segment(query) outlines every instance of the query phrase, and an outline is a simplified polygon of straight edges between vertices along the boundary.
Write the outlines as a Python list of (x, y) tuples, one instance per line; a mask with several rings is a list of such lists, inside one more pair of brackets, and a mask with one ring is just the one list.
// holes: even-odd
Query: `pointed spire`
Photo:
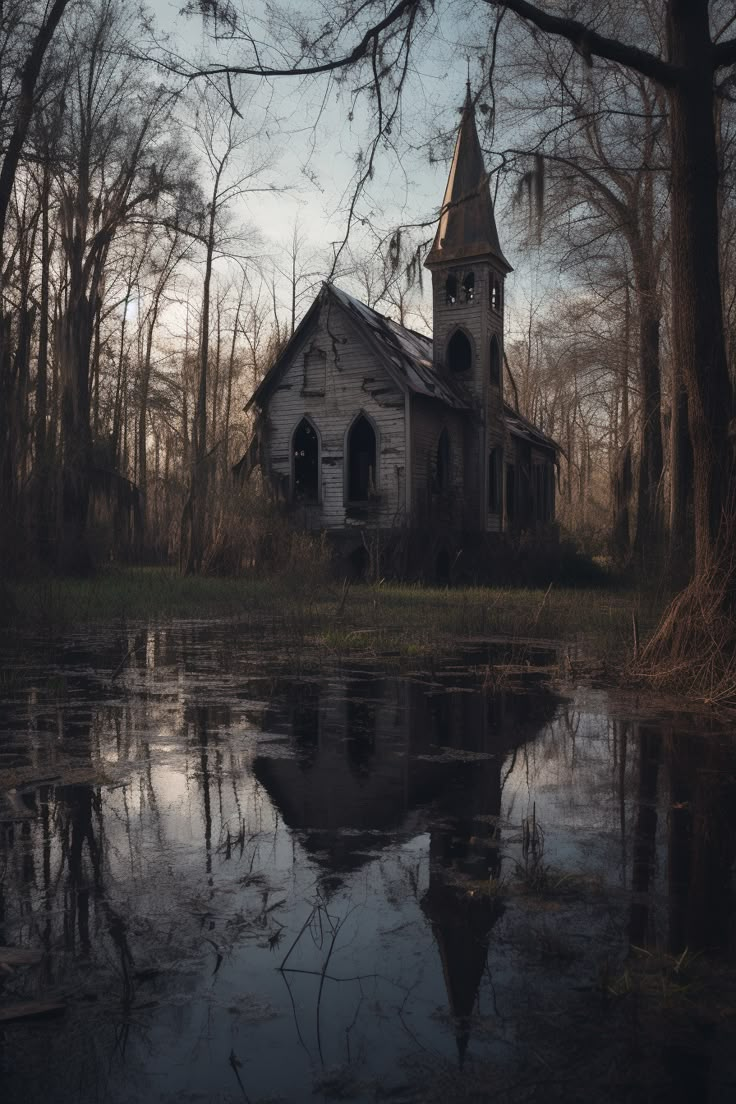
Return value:
[(492, 256), (509, 272), (511, 267), (504, 257), (500, 247), (489, 186), (475, 120), (475, 113), (469, 78), (464, 106), (438, 227), (432, 248), (425, 262), (428, 266), (448, 261), (454, 261), (474, 257)]

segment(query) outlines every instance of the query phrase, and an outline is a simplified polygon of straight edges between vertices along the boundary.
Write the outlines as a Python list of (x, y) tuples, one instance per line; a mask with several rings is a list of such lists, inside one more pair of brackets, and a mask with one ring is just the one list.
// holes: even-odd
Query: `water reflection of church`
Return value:
[(294, 830), (330, 885), (371, 861), (398, 836), (429, 832), (429, 885), (420, 902), (438, 947), (450, 1011), (455, 1019), (458, 1049), (461, 1059), (468, 1043), (468, 1022), (476, 1003), (493, 927), (504, 911), (500, 896), (492, 890), (501, 873), (500, 822), (503, 786), (517, 750), (553, 717), (558, 699), (548, 692), (487, 694), (465, 687), (434, 689), (405, 679), (363, 678), (321, 684), (305, 682), (293, 685), (264, 722), (269, 731), (288, 735), (295, 752), (294, 758), (259, 755), (253, 769), (290, 829)]

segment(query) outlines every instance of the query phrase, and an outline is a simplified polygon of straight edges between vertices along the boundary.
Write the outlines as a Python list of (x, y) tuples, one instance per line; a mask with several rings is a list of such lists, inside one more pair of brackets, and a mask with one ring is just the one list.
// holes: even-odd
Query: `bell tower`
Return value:
[(504, 288), (506, 275), (513, 270), (501, 251), (486, 171), (476, 125), (475, 112), (469, 84), (434, 242), (425, 262), (433, 278), (433, 351), (435, 371), (453, 380), (469, 395), (478, 415), (467, 427), (465, 477), (466, 523), (472, 530), (500, 529), (502, 513), (503, 386)]

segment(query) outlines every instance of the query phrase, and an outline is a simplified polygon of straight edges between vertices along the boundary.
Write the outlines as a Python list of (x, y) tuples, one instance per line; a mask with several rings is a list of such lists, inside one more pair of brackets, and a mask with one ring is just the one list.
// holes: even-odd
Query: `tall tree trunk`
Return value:
[(692, 455), (688, 418), (687, 391), (677, 371), (677, 363), (673, 359), (672, 372), (672, 399), (670, 429), (670, 505), (669, 528), (669, 575), (673, 581), (683, 583), (690, 577), (693, 546), (693, 532), (691, 515), (692, 505), (692, 482), (693, 478)]
[(89, 363), (93, 329), (93, 313), (84, 292), (72, 276), (69, 300), (60, 328), (61, 414), (62, 447), (61, 478), (61, 530), (58, 543), (59, 568), (66, 573), (86, 575), (92, 568), (91, 552), (87, 540), (87, 522), (90, 494), (92, 451), (90, 420)]
[(138, 550), (139, 555), (143, 553), (146, 538), (148, 505), (147, 490), (147, 436), (148, 404), (152, 364), (153, 339), (160, 306), (160, 298), (165, 286), (161, 284), (156, 293), (147, 322), (146, 345), (139, 385), (139, 404), (137, 434), (137, 483), (140, 495), (140, 531), (137, 535)]
[(197, 573), (201, 568), (203, 560), (207, 511), (207, 405), (211, 283), (215, 243), (215, 225), (220, 175), (218, 171), (215, 180), (210, 209), (200, 322), (200, 331), (197, 390), (192, 439), (189, 492), (182, 516), (182, 545), (180, 561), (185, 574)]
[(50, 512), (48, 435), (47, 431), (48, 403), (49, 310), (50, 304), (50, 266), (51, 254), (49, 216), (50, 196), (50, 173), (47, 165), (44, 170), (41, 200), (41, 252), (40, 311), (35, 396), (35, 500), (34, 507), (36, 531), (36, 547), (42, 561), (47, 561), (49, 553), (49, 518)]
[(661, 313), (656, 278), (643, 258), (634, 256), (639, 314), (639, 356), (641, 403), (641, 429), (639, 475), (637, 493), (637, 514), (635, 552), (640, 566), (653, 566), (662, 550), (663, 528), (662, 495), (663, 451), (661, 420), (660, 345), (660, 331)]
[(713, 78), (708, 0), (670, 0), (668, 12), (669, 59), (681, 67), (681, 76), (669, 92), (672, 159), (671, 234), (674, 357), (682, 369), (688, 395), (688, 411), (694, 466), (695, 581), (705, 580), (716, 561), (724, 509), (733, 509), (734, 464), (728, 432), (733, 400), (724, 342), (718, 243), (717, 189), (718, 173), (713, 105)]

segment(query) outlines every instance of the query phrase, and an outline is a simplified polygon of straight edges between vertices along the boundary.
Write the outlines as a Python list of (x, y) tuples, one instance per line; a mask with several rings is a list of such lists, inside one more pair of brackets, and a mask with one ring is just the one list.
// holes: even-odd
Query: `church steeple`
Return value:
[(474, 531), (498, 531), (504, 526), (503, 487), (504, 416), (503, 411), (503, 337), (504, 284), (511, 267), (501, 250), (486, 170), (476, 126), (474, 106), (469, 82), (435, 239), (425, 263), (432, 273), (433, 297), (433, 354), (435, 371), (455, 379), (473, 401), (478, 417), (466, 430), (464, 490), (466, 527)]
[(468, 82), (465, 102), (442, 206), (440, 219), (432, 248), (425, 262), (427, 266), (479, 257), (493, 257), (505, 273), (512, 270), (501, 251), (486, 171), (476, 125), (474, 107)]

